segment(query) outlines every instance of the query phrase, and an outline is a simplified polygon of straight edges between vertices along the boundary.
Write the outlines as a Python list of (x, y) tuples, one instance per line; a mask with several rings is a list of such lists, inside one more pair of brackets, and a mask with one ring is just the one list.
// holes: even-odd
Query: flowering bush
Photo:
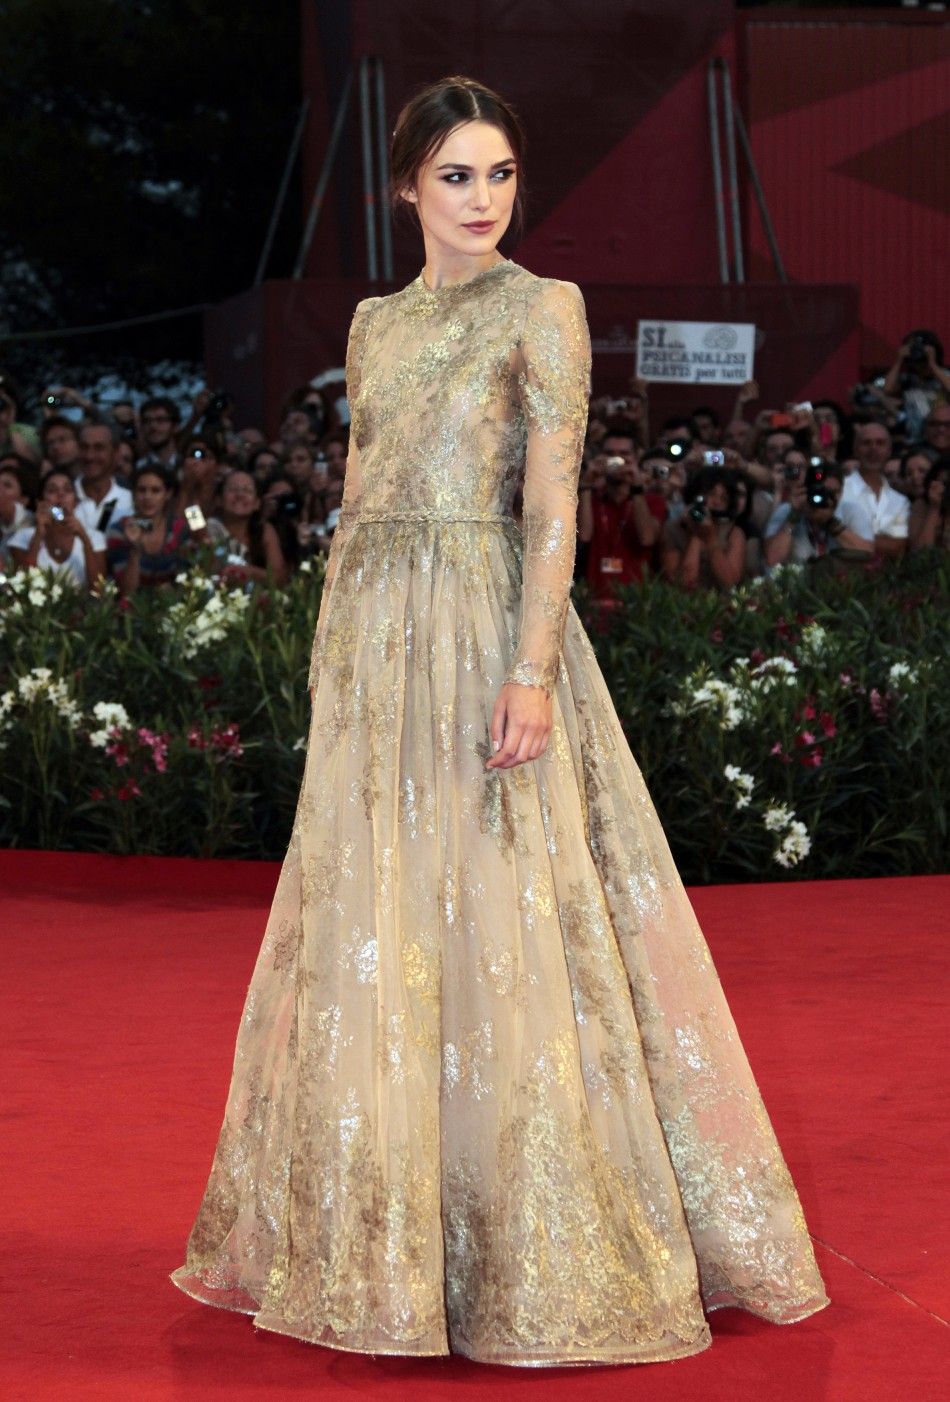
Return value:
[[(694, 882), (946, 871), (947, 795), (950, 767), (950, 571), (946, 559), (924, 552), (889, 571), (784, 569), (776, 579), (744, 585), (731, 594), (681, 592), (657, 581), (624, 589), (624, 606), (601, 622), (582, 584), (574, 597), (685, 880)], [(124, 604), (110, 584), (88, 597), (34, 569), (15, 576), (0, 589), (0, 841), (7, 845), (180, 855), (283, 857), (288, 841), (303, 765), (309, 714), (307, 671), (323, 576), (321, 565), (300, 572), (284, 591), (227, 589), (212, 577), (193, 574), (180, 589), (143, 592)]]

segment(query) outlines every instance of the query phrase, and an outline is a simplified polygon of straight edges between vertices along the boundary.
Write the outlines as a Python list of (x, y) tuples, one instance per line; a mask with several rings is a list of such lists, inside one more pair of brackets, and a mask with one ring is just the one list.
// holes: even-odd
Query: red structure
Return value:
[[(756, 369), (766, 399), (847, 393), (861, 366), (889, 358), (901, 332), (947, 308), (947, 112), (950, 36), (943, 14), (762, 10), (736, 23), (731, 0), (654, 0), (632, 11), (626, 0), (604, 0), (590, 11), (491, 0), (450, 13), (432, 0), (301, 0), (301, 76), (311, 107), (301, 166), (307, 205), (320, 170), (346, 74), (367, 53), (378, 57), (385, 73), (387, 133), (403, 100), (428, 80), (461, 71), (478, 77), (513, 100), (528, 130), (529, 228), (519, 244), (503, 239), (500, 250), (539, 274), (571, 278), (585, 292), (595, 349), (595, 392), (622, 390), (632, 371), (636, 320), (641, 316), (755, 321), (760, 333)], [(393, 282), (368, 282), (359, 127), (354, 97), (302, 280), (271, 281), (215, 309), (207, 321), (208, 374), (236, 394), (242, 414), (276, 427), (279, 402), (290, 388), (342, 359), (351, 310), (360, 297), (403, 287), (422, 267), (421, 242), (409, 225), (394, 230)], [(748, 190), (742, 190), (748, 284), (723, 288), (719, 280), (706, 92), (707, 63), (717, 55), (730, 63), (791, 284), (779, 285)], [(681, 390), (656, 387), (657, 410), (683, 406)]]
[[(861, 362), (865, 369), (890, 363), (901, 337), (913, 326), (931, 326), (946, 339), (950, 292), (950, 28), (946, 12), (891, 10), (763, 10), (744, 13), (739, 27), (743, 106), (751, 132), (752, 145), (783, 254), (793, 280), (853, 282), (861, 287)], [(752, 277), (769, 278), (771, 268), (760, 227), (752, 220)]]

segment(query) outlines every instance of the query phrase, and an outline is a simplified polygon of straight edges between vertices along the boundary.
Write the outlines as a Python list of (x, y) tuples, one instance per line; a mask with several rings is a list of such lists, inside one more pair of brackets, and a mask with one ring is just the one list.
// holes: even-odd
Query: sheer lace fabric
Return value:
[[(577, 475), (586, 417), (591, 349), (580, 289), (502, 260), (463, 284), (430, 291), (420, 276), (399, 293), (358, 304), (346, 358), (353, 427), (341, 521), (334, 538), (310, 671), (314, 698), (308, 753), (293, 831), (242, 1017), (220, 1139), (176, 1284), (202, 1301), (253, 1314), (257, 1326), (338, 1348), (398, 1354), (462, 1353), (481, 1361), (524, 1365), (669, 1360), (709, 1346), (708, 1311), (731, 1304), (786, 1324), (828, 1305), (799, 1202), (705, 944), (590, 645), (569, 599), (574, 554)], [(511, 770), (486, 771), (492, 705), (504, 681), (540, 686), (552, 697), (553, 735), (541, 758)], [(522, 530), (510, 509), (523, 470)]]

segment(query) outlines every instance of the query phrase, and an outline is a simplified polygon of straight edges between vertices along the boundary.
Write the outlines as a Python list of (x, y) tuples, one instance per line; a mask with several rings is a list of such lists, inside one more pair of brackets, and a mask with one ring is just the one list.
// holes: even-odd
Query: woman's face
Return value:
[(131, 444), (123, 438), (115, 446), (113, 462), (114, 472), (119, 473), (127, 477), (131, 475), (135, 462), (135, 456)]
[(907, 459), (903, 470), (904, 478), (913, 496), (917, 497), (922, 494), (924, 481), (931, 467), (931, 459), (925, 454), (914, 454)]
[(146, 518), (153, 519), (163, 513), (167, 506), (171, 494), (169, 489), (160, 477), (152, 473), (144, 473), (137, 481), (133, 490), (133, 500), (136, 514)]
[(314, 463), (312, 454), (304, 447), (298, 446), (291, 449), (286, 458), (285, 469), (294, 482), (307, 483), (313, 470)]
[(42, 498), (49, 506), (58, 506), (69, 512), (74, 511), (76, 504), (76, 495), (73, 483), (68, 475), (58, 473), (46, 481), (42, 490)]
[(23, 502), (24, 498), (19, 479), (15, 473), (0, 469), (0, 517), (7, 521), (13, 520), (16, 505)]
[(327, 445), (324, 451), (326, 462), (326, 471), (332, 477), (337, 477), (341, 479), (345, 476), (345, 472), (347, 456), (347, 449), (343, 443), (335, 441)]
[(234, 471), (227, 477), (222, 490), (222, 505), (225, 513), (235, 517), (250, 517), (260, 504), (256, 485), (250, 473)]
[[(446, 136), (437, 151), (416, 173), (415, 188), (405, 188), (402, 196), (416, 205), (428, 253), (453, 259), (483, 259), (494, 250), (510, 223), (517, 190), (516, 160), (506, 137), (499, 128), (480, 119), (463, 122)], [(484, 232), (466, 227), (474, 221), (491, 225)]]
[(261, 483), (276, 468), (280, 466), (280, 460), (277, 454), (268, 451), (259, 454), (254, 461), (253, 472), (257, 481)]
[(707, 508), (711, 512), (724, 512), (728, 510), (729, 504), (729, 495), (725, 483), (717, 482), (705, 492)]

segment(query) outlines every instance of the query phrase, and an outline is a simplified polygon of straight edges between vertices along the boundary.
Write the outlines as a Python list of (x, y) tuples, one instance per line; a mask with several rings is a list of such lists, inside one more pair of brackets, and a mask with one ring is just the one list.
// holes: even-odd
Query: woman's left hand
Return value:
[(543, 688), (507, 682), (502, 687), (493, 710), (489, 734), (497, 751), (486, 763), (486, 769), (512, 768), (519, 764), (538, 758), (546, 749), (552, 726), (552, 701)]

